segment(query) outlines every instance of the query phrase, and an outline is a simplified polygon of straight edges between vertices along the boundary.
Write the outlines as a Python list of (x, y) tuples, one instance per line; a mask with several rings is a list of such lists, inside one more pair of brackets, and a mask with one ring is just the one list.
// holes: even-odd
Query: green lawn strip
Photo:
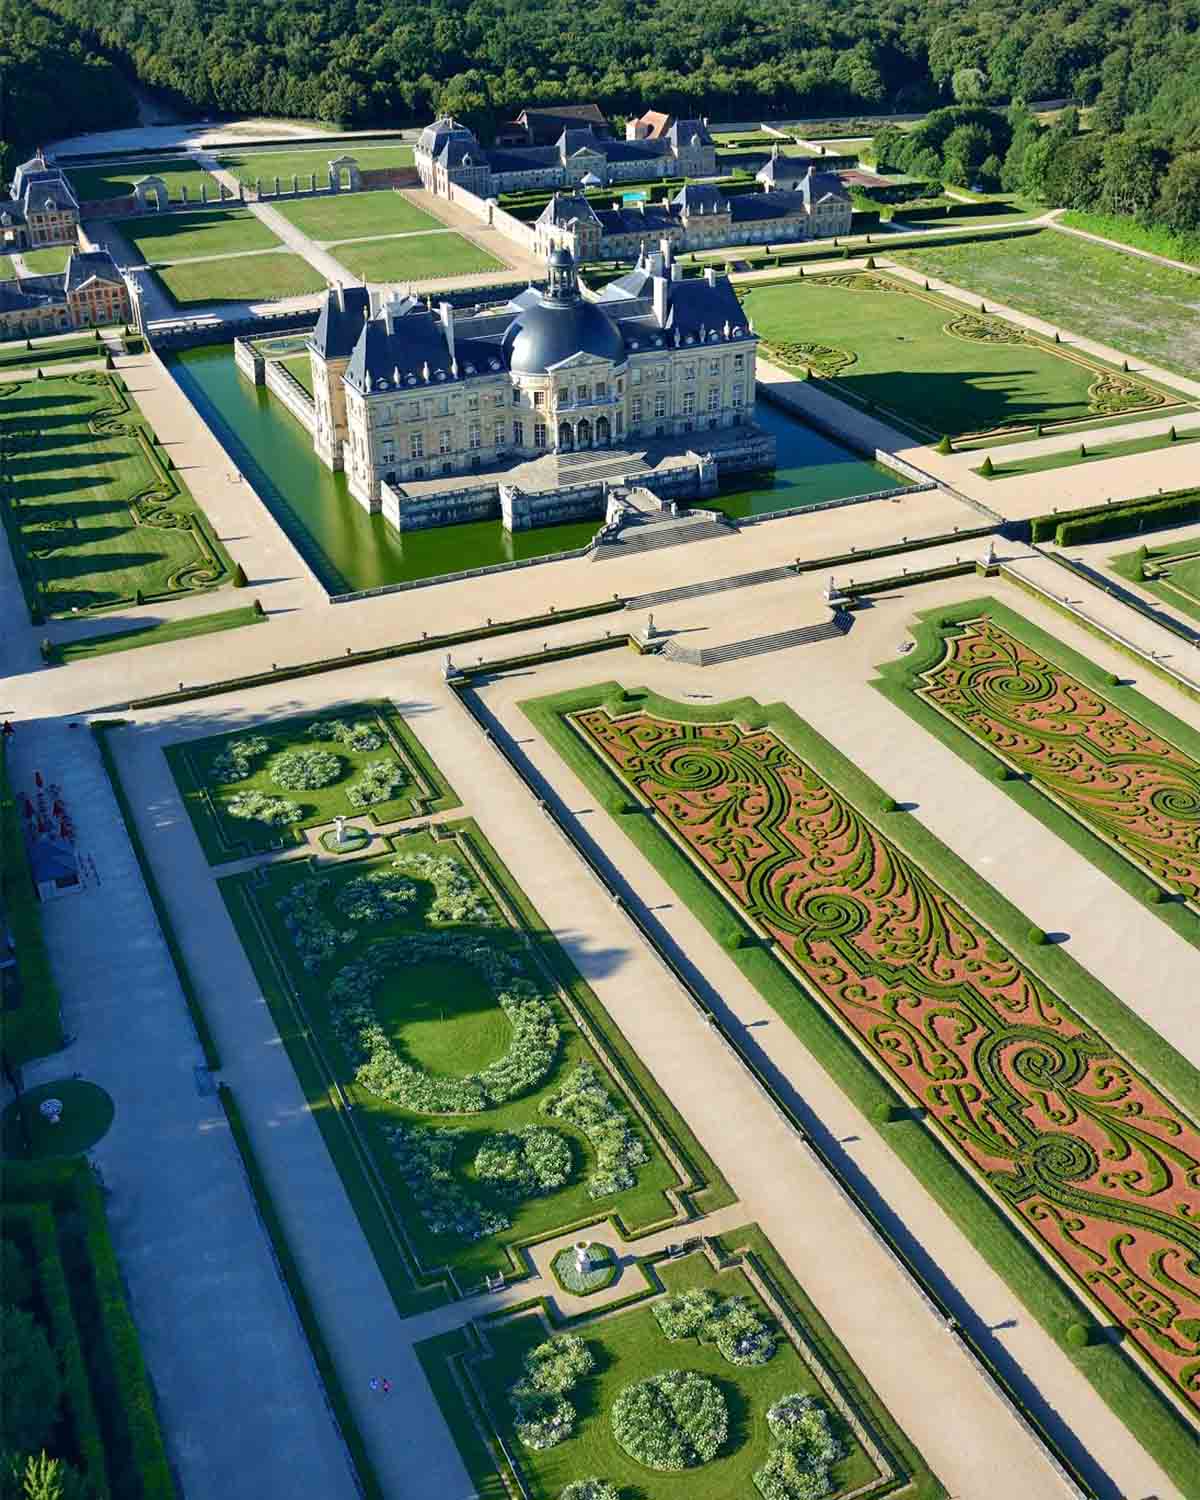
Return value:
[(178, 308), (184, 309), (215, 302), (278, 300), (322, 291), (327, 284), (325, 278), (300, 256), (287, 252), (178, 263), (159, 267), (152, 272)]
[[(654, 1500), (723, 1500), (756, 1494), (752, 1476), (764, 1463), (772, 1445), (765, 1418), (768, 1407), (784, 1395), (799, 1393), (817, 1398), (841, 1441), (842, 1456), (831, 1465), (829, 1496), (843, 1496), (867, 1486), (867, 1494), (878, 1495), (878, 1468), (834, 1407), (819, 1380), (781, 1328), (774, 1356), (758, 1366), (738, 1366), (726, 1359), (713, 1342), (694, 1337), (669, 1341), (660, 1329), (651, 1306), (641, 1305), (571, 1325), (595, 1359), (595, 1369), (569, 1393), (578, 1418), (572, 1436), (545, 1452), (522, 1445), (513, 1426), (507, 1391), (522, 1374), (524, 1354), (547, 1337), (542, 1318), (527, 1314), (487, 1325), (486, 1337), (493, 1354), (474, 1363), (473, 1371), (492, 1429), (500, 1434), (519, 1466), (534, 1500), (556, 1500), (566, 1483), (594, 1475), (608, 1478), (623, 1493), (640, 1491), (647, 1471), (617, 1444), (609, 1420), (616, 1399), (626, 1387), (671, 1368), (693, 1371), (717, 1383), (729, 1411), (729, 1436), (713, 1460), (677, 1472), (653, 1472)], [(732, 1264), (718, 1271), (700, 1251), (672, 1261), (659, 1261), (656, 1268), (668, 1295), (694, 1289), (742, 1299), (770, 1322), (770, 1314), (741, 1265)], [(944, 1494), (935, 1481), (921, 1492), (927, 1498)]]
[(1135, 219), (1126, 215), (1112, 215), (1076, 210), (1069, 210), (1059, 215), (1057, 223), (1105, 238), (1127, 246), (1171, 259), (1190, 263), (1200, 267), (1200, 237), (1195, 234), (1176, 234), (1161, 226), (1144, 226)]
[(219, 256), (244, 251), (279, 248), (281, 242), (271, 230), (244, 207), (211, 207), (161, 215), (145, 215), (122, 223), (122, 234), (148, 263), (168, 262), (203, 256)]
[[(1049, 435), (1057, 437), (1073, 432), (1086, 433), (1123, 427), (1153, 419), (1153, 415), (1142, 411), (1101, 418), (1085, 417), (1069, 422), (1055, 423)], [(1000, 435), (989, 434), (983, 437), (958, 439), (953, 444), (953, 452), (971, 452), (996, 449), (1025, 442), (1042, 435), (1035, 429), (1018, 431)], [(1197, 410), (1195, 403), (1182, 402), (1178, 408), (1169, 414), (1176, 417)]]
[(440, 228), (439, 221), (397, 191), (372, 191), (292, 200), (275, 205), (279, 213), (303, 233), (319, 241), (340, 240), (355, 236), (381, 235)]
[(230, 577), (234, 567), (222, 544), (119, 376), (91, 372), (0, 384), (0, 428), (8, 427), (0, 451), (0, 506), (31, 616), (99, 610), (211, 590)]
[(311, 362), (309, 354), (305, 353), (287, 358), (279, 361), (303, 388), (310, 398), (314, 397)]
[(289, 1244), (283, 1224), (236, 1099), (230, 1087), (221, 1082), (218, 1092), (234, 1140), (239, 1151), (260, 1216), (268, 1235), (275, 1258), (302, 1326), (327, 1397), (351, 1457), (362, 1492), (369, 1500), (382, 1500), (383, 1492), (343, 1383), (327, 1343), (301, 1271)]
[(916, 286), (872, 272), (810, 276), (783, 286), (740, 285), (738, 295), (764, 341), (761, 353), (771, 362), (802, 375), (809, 366), (825, 380), (822, 388), (899, 417), (926, 431), (954, 436), (1096, 416), (1093, 386), (1105, 376), (1123, 384), (1123, 390), (1107, 399), (1142, 407), (1148, 415), (1180, 400), (1178, 394), (1057, 346), (990, 314), (986, 315)]
[(21, 815), (7, 767), (7, 740), (0, 743), (0, 907), (15, 948), (16, 970), (0, 971), (0, 995), (4, 999), (0, 1015), (4, 1059), (13, 1067), (56, 1051), (64, 1045), (60, 996), (50, 963), (22, 830)]
[(21, 340), (0, 344), (0, 368), (36, 368), (66, 361), (79, 362), (88, 359), (102, 359), (106, 352), (104, 344), (91, 333), (84, 337), (51, 342), (32, 340)]
[(210, 196), (216, 197), (218, 189), (217, 181), (194, 161), (180, 157), (158, 162), (151, 160), (123, 165), (72, 168), (67, 170), (67, 178), (80, 202), (107, 200), (130, 196), (138, 182), (149, 176), (159, 177), (166, 183), (170, 203), (181, 202), (182, 190), (186, 188), (189, 202), (200, 203), (202, 184), (207, 186)]
[(504, 263), (458, 233), (431, 233), (330, 245), (329, 252), (349, 271), (362, 281), (417, 280), (452, 277), (472, 273), (505, 270)]
[(275, 176), (279, 176), (281, 191), (290, 191), (293, 174), (298, 176), (301, 189), (308, 189), (311, 174), (315, 172), (317, 189), (329, 189), (329, 162), (344, 154), (354, 157), (361, 171), (413, 166), (413, 149), (411, 145), (359, 145), (353, 141), (331, 141), (326, 148), (261, 151), (248, 150), (223, 152), (217, 157), (218, 165), (248, 187), (253, 187), (260, 178), (264, 195), (273, 193)]
[(91, 723), (97, 745), (164, 940), (170, 954), (207, 1066), (214, 1071), (221, 1067), (220, 1055), (200, 1000), (199, 993), (176, 935), (134, 817), (109, 741), (109, 732), (126, 726), (129, 721), (95, 719)]
[[(176, 1493), (156, 1416), (154, 1402), (135, 1327), (128, 1310), (99, 1189), (83, 1157), (52, 1162), (3, 1164), (1, 1199), (6, 1213), (12, 1205), (47, 1205), (53, 1214), (58, 1254), (103, 1443), (109, 1490), (122, 1500), (174, 1500)], [(67, 1369), (68, 1380), (77, 1391), (78, 1365)]]
[(0, 254), (0, 281), (13, 280), (18, 278), (11, 254), (7, 252)]
[(71, 247), (55, 247), (22, 252), (25, 265), (29, 274), (38, 276), (47, 275), (58, 275), (65, 270)]
[(510, 1500), (512, 1492), (502, 1475), (512, 1473), (499, 1451), (494, 1453), (481, 1435), (478, 1422), (472, 1412), (479, 1410), (453, 1376), (450, 1359), (472, 1353), (476, 1346), (466, 1329), (459, 1329), (418, 1342), (414, 1347), (415, 1353), (468, 1472), (478, 1500)]
[[(338, 813), (357, 818), (367, 814), (375, 825), (455, 808), (461, 803), (403, 716), (386, 699), (333, 706), (324, 712), (264, 723), (251, 729), (166, 747), (167, 762), (210, 865), (277, 847), (304, 843), (304, 829), (333, 821)], [(277, 785), (271, 778), (272, 759), (285, 751), (317, 750), (338, 756), (342, 766), (335, 782), (318, 789), (292, 792)], [(296, 823), (273, 828), (254, 819), (236, 819), (224, 809), (229, 798), (251, 790), (297, 803), (303, 813)], [(346, 791), (362, 774), (367, 765), (380, 759), (399, 764), (405, 774), (391, 797), (366, 809), (353, 806)], [(208, 780), (210, 764), (233, 741), (244, 739), (248, 733), (266, 739), (268, 750), (255, 754), (252, 775), (223, 783)], [(329, 735), (314, 740), (308, 732), (318, 722), (342, 721), (350, 725), (362, 720), (371, 723), (384, 743), (374, 750), (355, 750)]]
[(45, 658), (50, 662), (62, 664), (120, 651), (165, 643), (267, 622), (267, 615), (259, 613), (252, 605), (188, 618), (138, 626), (129, 630), (85, 637), (77, 640), (53, 644)]
[[(1072, 1322), (1092, 1323), (1092, 1313), (985, 1192), (918, 1121), (902, 1118), (882, 1128), (883, 1137), (1141, 1442), (1152, 1451), (1189, 1498), (1200, 1496), (1194, 1460), (1194, 1432), (1143, 1370), (1110, 1342), (1077, 1350), (1065, 1337)], [(656, 821), (639, 812), (615, 813), (620, 828), (727, 950), (731, 958), (868, 1119), (886, 1119), (900, 1101), (893, 1088), (789, 972), (764, 947), (754, 945), (750, 929)], [(916, 821), (900, 815), (889, 818), (888, 837), (926, 869), (936, 870), (940, 885), (995, 930), (1013, 952), (1162, 1084), (1183, 1098), (1195, 1098), (1200, 1079), (1192, 1066), (1058, 946), (1033, 946), (1023, 915)], [(744, 719), (765, 722), (858, 807), (877, 807), (880, 788), (783, 705), (762, 706), (749, 698), (700, 708), (668, 701), (642, 688), (624, 700), (681, 721)], [(566, 724), (563, 716), (604, 702), (626, 691), (615, 681), (522, 703), (526, 716), (607, 809), (633, 807), (629, 790)]]
[(1143, 547), (1109, 558), (1109, 566), (1119, 576), (1137, 585), (1191, 618), (1200, 621), (1200, 563), (1192, 560), (1173, 568), (1167, 575), (1154, 578), (1144, 577), (1143, 564), (1168, 560), (1173, 554), (1194, 552), (1200, 554), (1200, 535), (1167, 546), (1147, 549)]
[(1034, 456), (993, 465), (989, 472), (978, 466), (971, 471), (989, 479), (1009, 478), (1097, 461), (1142, 453), (1200, 440), (1200, 430), (1182, 432), (1173, 438), (1169, 433), (1154, 434), (1146, 437), (1102, 445), (1089, 445), (1083, 453), (1076, 449)]
[[(1179, 901), (1146, 902), (1146, 893), (1156, 882), (1130, 858), (1111, 845), (1034, 782), (1014, 777), (1002, 779), (1003, 760), (915, 692), (920, 675), (941, 661), (946, 631), (957, 623), (987, 615), (1006, 630), (1185, 753), (1200, 758), (1200, 733), (1129, 686), (1114, 684), (1095, 664), (993, 597), (987, 596), (920, 613), (912, 632), (917, 646), (907, 656), (882, 664), (872, 685), (894, 704), (974, 768), (1194, 946), (1200, 947), (1200, 916)], [(1185, 1098), (1188, 1081), (1182, 1076), (1173, 1085)]]
[(900, 259), (913, 269), (1004, 302), (1056, 325), (1188, 376), (1200, 363), (1200, 333), (1195, 316), (1197, 285), (1194, 275), (1048, 229), (1018, 243), (975, 238), (970, 244), (906, 249)]

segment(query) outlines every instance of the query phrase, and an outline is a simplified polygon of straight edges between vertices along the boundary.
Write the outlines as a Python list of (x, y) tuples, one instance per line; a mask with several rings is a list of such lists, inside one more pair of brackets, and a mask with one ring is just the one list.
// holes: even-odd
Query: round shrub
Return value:
[(538, 1390), (525, 1381), (517, 1383), (509, 1393), (514, 1415), (514, 1427), (518, 1437), (524, 1445), (536, 1451), (546, 1451), (572, 1436), (576, 1414), (574, 1406), (565, 1397)]
[(1166, 901), (1168, 895), (1160, 888), (1151, 884), (1145, 891), (1145, 899), (1148, 904), (1160, 904)]
[(236, 794), (225, 806), (230, 815), (239, 818), (258, 821), (274, 827), (298, 821), (300, 814), (299, 805), (285, 799), (274, 798), (255, 790)]
[(370, 875), (353, 878), (342, 887), (335, 898), (335, 905), (340, 913), (355, 922), (377, 922), (390, 920), (398, 916), (416, 900), (418, 892), (414, 883), (387, 871), (379, 871)]
[(487, 1137), (476, 1153), (474, 1167), (477, 1176), (513, 1199), (544, 1195), (565, 1185), (572, 1171), (572, 1154), (569, 1141), (560, 1133), (545, 1126), (530, 1125), (515, 1133), (498, 1132)]
[(879, 801), (879, 811), (882, 813), (893, 813), (900, 810), (900, 805), (897, 800), (892, 797), (884, 794)]
[(532, 1349), (525, 1357), (525, 1369), (530, 1382), (539, 1390), (560, 1395), (566, 1395), (578, 1381), (594, 1370), (595, 1360), (584, 1341), (576, 1335), (562, 1335), (546, 1341)]
[(342, 759), (331, 752), (316, 750), (285, 751), (270, 764), (269, 773), (271, 780), (280, 787), (291, 791), (312, 790), (326, 786), (337, 780), (342, 770)]
[(1010, 775), (1009, 768), (1002, 764), (995, 768), (994, 776), (997, 781), (1006, 782), (1010, 779)]
[(1108, 685), (1113, 686), (1119, 686), (1121, 682), (1121, 679), (1119, 675), (1115, 673), (1107, 673), (1105, 679)]
[(1089, 1346), (1091, 1339), (1090, 1332), (1087, 1326), (1078, 1322), (1073, 1322), (1068, 1327), (1066, 1333), (1067, 1343), (1074, 1348), (1083, 1348)]
[(253, 774), (253, 761), (268, 751), (268, 742), (263, 736), (251, 735), (229, 740), (223, 751), (214, 758), (210, 767), (210, 781), (220, 784), (246, 779)]
[(724, 1396), (715, 1382), (692, 1371), (668, 1370), (626, 1388), (616, 1397), (611, 1414), (612, 1433), (619, 1446), (632, 1458), (650, 1468), (672, 1473), (700, 1465), (715, 1458), (728, 1436), (728, 1412)]
[(353, 807), (364, 808), (390, 800), (396, 788), (403, 783), (404, 773), (397, 763), (389, 758), (366, 763), (359, 779), (348, 786), (346, 790), (347, 799)]
[(366, 752), (380, 748), (384, 742), (383, 737), (376, 727), (369, 722), (361, 721), (349, 724), (342, 720), (318, 720), (308, 728), (308, 737), (317, 740), (333, 740), (352, 750)]
[(619, 1495), (615, 1486), (608, 1481), (597, 1477), (590, 1478), (571, 1482), (562, 1491), (558, 1500), (619, 1500)]
[(1031, 926), (1028, 931), (1028, 939), (1032, 944), (1039, 945), (1046, 945), (1048, 942), (1048, 936), (1044, 930), (1035, 926)]

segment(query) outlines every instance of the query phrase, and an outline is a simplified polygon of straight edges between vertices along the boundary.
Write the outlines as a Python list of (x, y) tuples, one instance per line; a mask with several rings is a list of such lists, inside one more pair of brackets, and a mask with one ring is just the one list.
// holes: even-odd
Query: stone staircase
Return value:
[(627, 610), (640, 610), (674, 602), (757, 585), (782, 581), (796, 576), (793, 569), (786, 565), (772, 568), (660, 590), (629, 598), (624, 605)]
[(653, 467), (647, 463), (645, 453), (628, 450), (613, 451), (599, 450), (587, 450), (568, 454), (559, 454), (556, 458), (557, 480), (560, 485), (589, 484), (621, 479), (636, 479), (653, 471)]
[(836, 639), (848, 633), (853, 617), (846, 611), (839, 611), (828, 621), (714, 647), (691, 648), (680, 644), (673, 639), (668, 639), (660, 653), (667, 659), (684, 664), (704, 667), (748, 658), (800, 645)]
[(677, 517), (664, 515), (662, 519), (650, 519), (625, 525), (617, 536), (598, 543), (590, 554), (590, 561), (597, 562), (678, 545), (735, 535), (734, 528), (717, 512), (693, 512)]

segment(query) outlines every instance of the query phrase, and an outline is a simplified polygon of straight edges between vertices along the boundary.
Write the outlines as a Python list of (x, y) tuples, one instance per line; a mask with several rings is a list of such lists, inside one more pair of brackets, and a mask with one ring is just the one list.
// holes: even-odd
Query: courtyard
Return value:
[(221, 257), (246, 251), (277, 249), (281, 243), (268, 228), (245, 208), (213, 207), (155, 217), (146, 215), (122, 222), (121, 233), (149, 264), (168, 263), (202, 257)]
[(281, 201), (273, 205), (290, 223), (317, 241), (326, 242), (354, 237), (429, 230), (438, 227), (438, 221), (397, 191), (373, 191)]

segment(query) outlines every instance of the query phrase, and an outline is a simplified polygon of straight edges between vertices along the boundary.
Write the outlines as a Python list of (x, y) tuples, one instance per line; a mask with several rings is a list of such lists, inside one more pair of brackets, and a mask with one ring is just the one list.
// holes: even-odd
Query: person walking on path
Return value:
[(372, 1377), (369, 1382), (369, 1386), (372, 1392), (375, 1393), (379, 1392), (381, 1388), (381, 1383), (379, 1377)]
[(391, 1388), (391, 1382), (385, 1378), (381, 1382), (381, 1386), (383, 1394), (386, 1395), (390, 1394)]

